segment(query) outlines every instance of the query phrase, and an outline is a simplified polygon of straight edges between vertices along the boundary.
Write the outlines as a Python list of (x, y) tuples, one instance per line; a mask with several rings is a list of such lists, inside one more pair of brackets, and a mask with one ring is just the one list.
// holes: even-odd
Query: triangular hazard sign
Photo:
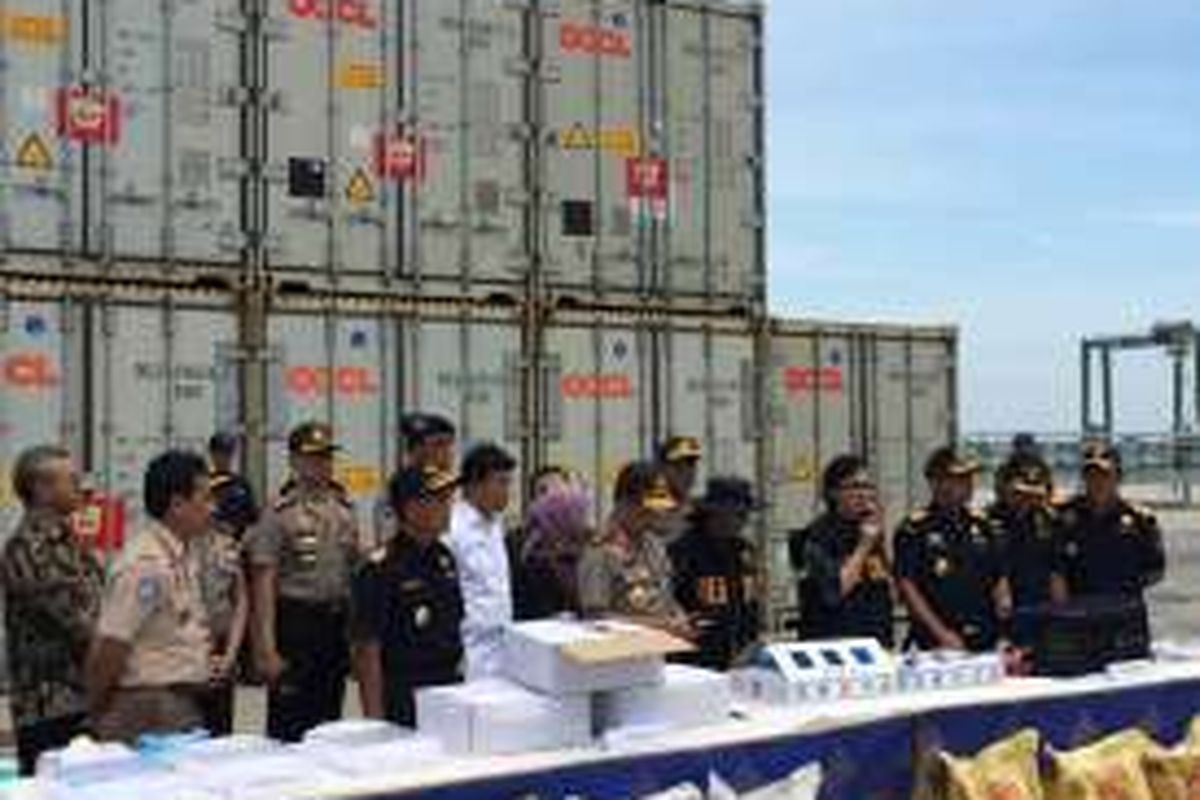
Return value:
[(590, 132), (586, 130), (583, 126), (576, 124), (563, 133), (560, 138), (560, 146), (564, 149), (590, 149), (594, 147), (594, 138)]
[(23, 140), (17, 152), (16, 162), (19, 167), (45, 171), (52, 167), (52, 157), (49, 149), (41, 137), (33, 132)]
[(345, 193), (347, 200), (356, 204), (364, 204), (372, 202), (375, 198), (375, 192), (372, 182), (364, 170), (360, 168), (354, 172), (347, 185)]

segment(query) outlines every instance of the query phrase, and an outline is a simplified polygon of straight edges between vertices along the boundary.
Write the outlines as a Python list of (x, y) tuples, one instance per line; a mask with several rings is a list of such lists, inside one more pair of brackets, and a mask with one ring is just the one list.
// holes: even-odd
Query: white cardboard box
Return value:
[(462, 685), (422, 689), (417, 692), (416, 702), (418, 729), (422, 735), (438, 739), (449, 754), (479, 754), (494, 755), (587, 746), (592, 742), (591, 698), (586, 695), (555, 697), (536, 694), (518, 685), (498, 679), (488, 679)]
[(669, 664), (665, 667), (663, 684), (653, 686), (634, 687), (597, 694), (595, 709), (599, 728), (603, 730), (646, 727), (669, 729), (696, 728), (728, 721), (732, 705), (732, 691), (728, 676), (721, 673), (689, 666)]
[(537, 691), (554, 695), (581, 694), (661, 683), (665, 654), (690, 650), (690, 644), (662, 632), (630, 624), (610, 621), (582, 621), (542, 620), (511, 625), (505, 635), (505, 672), (511, 679)]

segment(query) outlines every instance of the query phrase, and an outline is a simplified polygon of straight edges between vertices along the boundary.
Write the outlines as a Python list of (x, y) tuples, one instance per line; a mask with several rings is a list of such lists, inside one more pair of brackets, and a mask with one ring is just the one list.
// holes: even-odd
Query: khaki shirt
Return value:
[(653, 532), (633, 539), (619, 530), (613, 530), (606, 536), (589, 544), (582, 555), (578, 575), (581, 609), (588, 616), (608, 615), (654, 617), (666, 620), (684, 613), (673, 595), (671, 563), (661, 537)]
[(97, 629), (100, 637), (128, 643), (132, 648), (119, 684), (121, 688), (141, 688), (180, 684), (201, 684), (207, 682), (209, 673), (210, 633), (194, 557), (185, 544), (159, 523), (152, 522), (126, 548), (106, 590)]
[(278, 570), (279, 595), (283, 598), (313, 603), (336, 603), (348, 606), (351, 592), (351, 579), (359, 562), (358, 529), (352, 505), (344, 494), (332, 489), (316, 492), (295, 488), (285, 494), (247, 535), (244, 544), (251, 567), (272, 567)]

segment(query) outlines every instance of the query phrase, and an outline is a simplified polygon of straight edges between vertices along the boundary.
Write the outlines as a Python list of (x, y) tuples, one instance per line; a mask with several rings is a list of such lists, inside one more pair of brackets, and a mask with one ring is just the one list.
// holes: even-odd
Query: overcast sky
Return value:
[[(958, 323), (962, 330), (962, 410), (967, 431), (1072, 430), (1078, 426), (1078, 340), (1082, 334), (1139, 330), (1159, 319), (1200, 317), (1200, 3), (1194, 0), (777, 0), (769, 5), (771, 287), (775, 311), (791, 315)], [(1120, 426), (1131, 431), (1167, 426), (1167, 371), (1163, 357), (1146, 354), (1124, 358), (1119, 379)]]

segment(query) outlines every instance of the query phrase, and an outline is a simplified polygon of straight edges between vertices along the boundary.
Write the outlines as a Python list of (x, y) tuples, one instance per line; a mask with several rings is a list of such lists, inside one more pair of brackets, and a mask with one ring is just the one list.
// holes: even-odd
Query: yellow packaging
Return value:
[(1195, 749), (1189, 744), (1185, 744), (1179, 749), (1169, 752), (1147, 754), (1143, 761), (1143, 768), (1154, 800), (1200, 800), (1200, 750)]
[(940, 752), (935, 758), (932, 773), (923, 789), (924, 796), (933, 800), (1042, 800), (1043, 792), (1038, 769), (1039, 734), (1034, 730), (1026, 729), (991, 745), (972, 758), (960, 757)]
[(1054, 754), (1052, 778), (1047, 785), (1047, 800), (1154, 800), (1143, 767), (1144, 758), (1152, 754), (1162, 754), (1163, 750), (1143, 731), (1133, 729), (1110, 736), (1091, 745), (1071, 751)]

